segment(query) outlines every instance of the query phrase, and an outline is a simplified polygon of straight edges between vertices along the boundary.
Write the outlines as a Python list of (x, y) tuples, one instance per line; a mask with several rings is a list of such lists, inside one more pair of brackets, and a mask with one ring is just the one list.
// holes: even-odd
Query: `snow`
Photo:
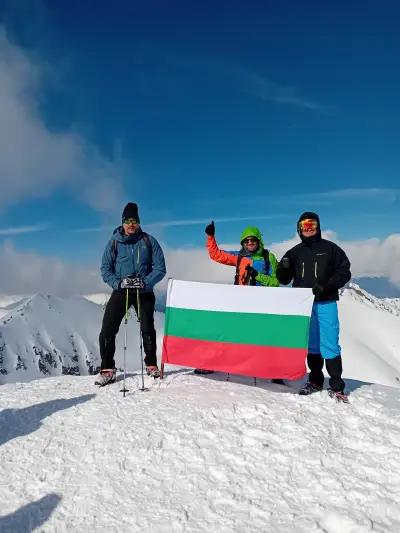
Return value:
[(188, 370), (171, 367), (164, 381), (153, 381), (146, 377), (147, 392), (140, 392), (140, 376), (130, 375), (127, 379), (128, 393), (124, 399), (120, 391), (122, 381), (102, 389), (94, 389), (92, 377), (64, 376), (1, 386), (0, 391), (0, 453), (2, 469), (0, 531), (29, 531), (36, 527), (43, 531), (234, 532), (249, 531), (351, 533), (400, 531), (400, 468), (398, 459), (400, 450), (400, 397), (398, 389), (352, 382), (351, 405), (337, 404), (324, 392), (303, 398), (296, 394), (298, 384), (284, 387), (259, 380), (257, 388), (249, 378), (232, 378), (228, 382), (221, 373), (205, 377), (195, 376)]
[[(95, 388), (93, 375), (61, 375), (64, 370), (88, 374), (88, 362), (95, 365), (103, 307), (82, 297), (64, 299), (40, 295), (17, 297), (12, 301), (0, 298), (0, 306), (4, 311), (0, 328), (0, 392), (0, 533), (39, 530), (45, 532), (193, 532), (355, 533), (400, 531), (400, 390), (400, 308), (398, 299), (376, 299), (355, 285), (344, 291), (339, 305), (344, 371), (351, 404), (338, 404), (324, 391), (305, 398), (296, 394), (301, 382), (292, 382), (286, 387), (259, 380), (231, 376), (228, 382), (225, 375), (195, 376), (190, 369), (169, 367), (164, 382), (145, 377), (146, 392), (140, 392), (138, 324), (133, 315), (128, 322), (128, 394), (123, 398), (121, 374), (117, 383), (102, 389)], [(162, 341), (163, 313), (155, 313), (159, 349)], [(123, 351), (123, 324), (117, 342), (117, 365), (121, 366)]]

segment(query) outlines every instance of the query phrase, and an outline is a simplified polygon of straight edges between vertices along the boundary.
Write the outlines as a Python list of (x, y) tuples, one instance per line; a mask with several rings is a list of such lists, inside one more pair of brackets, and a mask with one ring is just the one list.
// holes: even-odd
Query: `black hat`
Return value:
[(138, 211), (138, 207), (136, 203), (133, 203), (129, 202), (124, 208), (123, 212), (122, 213), (122, 221), (131, 218), (135, 219), (139, 224), (140, 222)]

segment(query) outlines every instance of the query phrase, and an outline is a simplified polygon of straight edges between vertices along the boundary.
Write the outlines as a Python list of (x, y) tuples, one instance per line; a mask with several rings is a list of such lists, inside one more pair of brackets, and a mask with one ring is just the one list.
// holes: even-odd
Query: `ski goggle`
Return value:
[(299, 222), (299, 227), (301, 231), (303, 231), (307, 232), (316, 230), (318, 228), (318, 224), (317, 220), (313, 219), (304, 219)]
[(124, 224), (129, 225), (133, 225), (137, 224), (137, 220), (133, 218), (127, 218), (129, 219), (124, 219), (123, 222)]

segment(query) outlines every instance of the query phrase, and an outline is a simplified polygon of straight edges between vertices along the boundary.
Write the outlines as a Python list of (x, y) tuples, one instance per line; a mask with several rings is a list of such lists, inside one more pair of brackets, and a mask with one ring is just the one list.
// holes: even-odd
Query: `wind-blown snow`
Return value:
[(0, 457), (2, 468), (0, 488), (0, 531), (30, 531), (36, 527), (45, 532), (89, 531), (96, 532), (212, 532), (337, 533), (400, 532), (400, 416), (399, 389), (352, 382), (351, 405), (337, 404), (324, 392), (308, 397), (299, 397), (294, 389), (259, 381), (256, 388), (248, 378), (225, 380), (225, 376), (197, 377), (185, 370), (171, 368), (164, 382), (145, 382), (151, 391), (139, 392), (140, 376), (131, 376), (126, 380), (129, 391), (124, 399), (120, 391), (122, 381), (100, 390), (94, 389), (92, 377), (65, 376), (2, 386), (0, 390)]

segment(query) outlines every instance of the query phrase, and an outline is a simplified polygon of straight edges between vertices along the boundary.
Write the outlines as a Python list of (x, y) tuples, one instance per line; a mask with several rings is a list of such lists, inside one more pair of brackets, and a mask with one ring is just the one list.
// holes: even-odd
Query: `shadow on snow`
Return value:
[(56, 399), (19, 409), (6, 409), (0, 412), (0, 445), (4, 444), (14, 438), (26, 435), (35, 431), (41, 426), (41, 421), (47, 417), (58, 411), (66, 409), (85, 402), (95, 397), (94, 393), (68, 399)]
[(32, 531), (45, 523), (49, 518), (61, 500), (61, 497), (53, 493), (47, 495), (36, 501), (28, 504), (22, 507), (16, 511), (6, 516), (0, 517), (0, 531), (3, 533), (27, 532)]

